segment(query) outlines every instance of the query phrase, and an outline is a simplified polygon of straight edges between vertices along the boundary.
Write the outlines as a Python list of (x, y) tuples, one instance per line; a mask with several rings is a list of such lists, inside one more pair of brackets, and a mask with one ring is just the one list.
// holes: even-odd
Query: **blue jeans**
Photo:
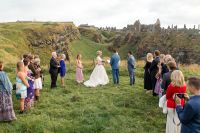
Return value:
[(130, 85), (134, 85), (135, 83), (135, 73), (133, 69), (127, 71), (129, 71), (130, 83)]
[(119, 84), (119, 69), (112, 69), (112, 73), (113, 79), (114, 84)]

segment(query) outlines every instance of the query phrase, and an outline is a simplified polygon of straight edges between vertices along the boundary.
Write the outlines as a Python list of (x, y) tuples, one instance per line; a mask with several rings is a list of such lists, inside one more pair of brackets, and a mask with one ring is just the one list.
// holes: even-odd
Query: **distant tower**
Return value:
[(157, 19), (155, 25), (154, 23), (153, 32), (159, 33), (160, 31), (161, 33), (161, 26), (160, 28), (161, 24), (159, 19)]
[(187, 28), (185, 23), (184, 25), (184, 29), (186, 29)]
[(200, 35), (200, 23), (198, 26), (199, 33)]
[(141, 31), (141, 24), (139, 20), (135, 21), (135, 22), (133, 26), (134, 26), (134, 31), (139, 32)]
[(195, 24), (193, 29), (197, 29), (196, 28)]

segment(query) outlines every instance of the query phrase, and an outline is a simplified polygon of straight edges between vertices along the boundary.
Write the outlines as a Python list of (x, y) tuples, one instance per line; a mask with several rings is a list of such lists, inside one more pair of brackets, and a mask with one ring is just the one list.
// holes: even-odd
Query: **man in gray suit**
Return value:
[(127, 65), (128, 63), (128, 69), (130, 80), (130, 84), (131, 86), (135, 84), (135, 68), (136, 62), (134, 56), (133, 56), (131, 51), (129, 51), (128, 54)]

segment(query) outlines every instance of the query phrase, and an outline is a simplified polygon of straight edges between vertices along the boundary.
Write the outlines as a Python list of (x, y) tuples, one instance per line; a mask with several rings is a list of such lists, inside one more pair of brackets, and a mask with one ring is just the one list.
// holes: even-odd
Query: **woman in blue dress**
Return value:
[(64, 84), (64, 78), (66, 73), (66, 69), (65, 58), (66, 58), (65, 54), (63, 54), (61, 55), (60, 66), (60, 71), (61, 83), (62, 87), (66, 86)]

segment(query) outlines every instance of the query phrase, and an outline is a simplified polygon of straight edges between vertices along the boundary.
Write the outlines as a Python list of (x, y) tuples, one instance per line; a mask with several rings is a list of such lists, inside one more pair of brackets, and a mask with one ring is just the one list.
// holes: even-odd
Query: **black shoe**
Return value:
[(24, 111), (20, 111), (19, 114), (24, 114)]

